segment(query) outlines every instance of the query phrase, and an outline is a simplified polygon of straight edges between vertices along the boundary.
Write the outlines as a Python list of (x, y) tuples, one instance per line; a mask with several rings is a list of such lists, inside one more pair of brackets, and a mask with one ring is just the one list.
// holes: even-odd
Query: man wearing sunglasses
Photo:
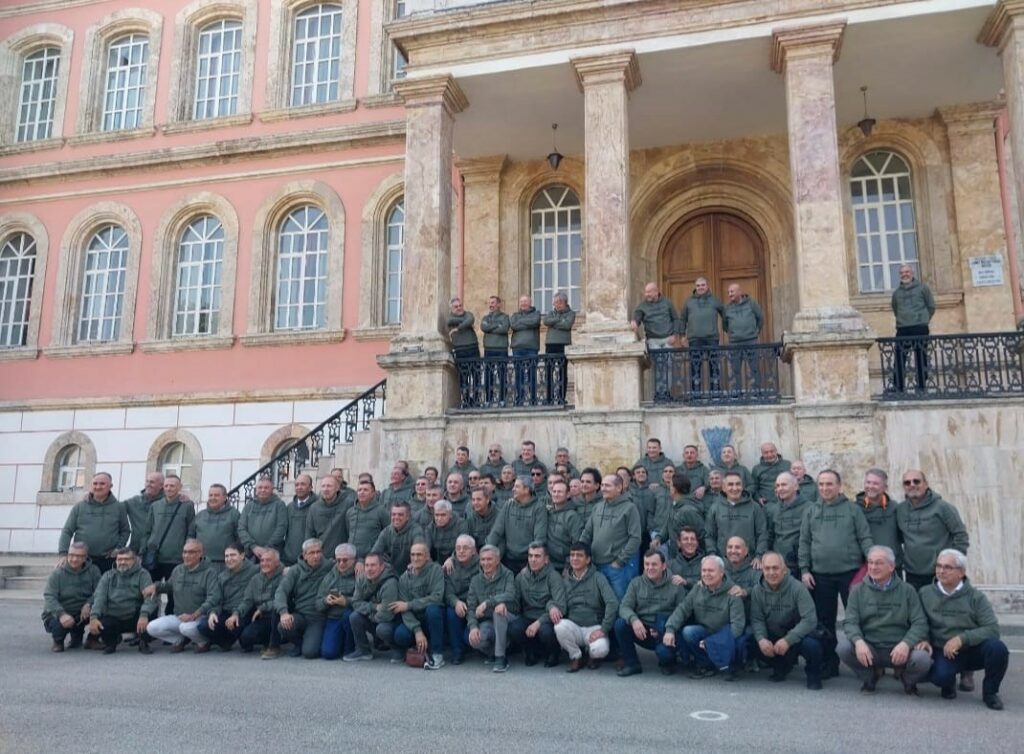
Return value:
[(936, 559), (940, 551), (951, 547), (967, 555), (969, 540), (966, 528), (956, 508), (930, 489), (923, 471), (912, 469), (903, 474), (902, 481), (905, 497), (904, 501), (897, 506), (896, 521), (903, 541), (905, 580), (917, 589), (932, 583)]

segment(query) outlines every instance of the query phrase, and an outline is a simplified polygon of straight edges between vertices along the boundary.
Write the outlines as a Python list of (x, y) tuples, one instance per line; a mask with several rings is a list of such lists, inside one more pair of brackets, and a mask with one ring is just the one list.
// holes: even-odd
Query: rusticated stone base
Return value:
[(566, 351), (572, 371), (575, 388), (575, 407), (582, 412), (598, 412), (635, 411), (641, 400), (641, 381), (642, 367), (647, 358), (645, 347), (629, 332), (632, 342), (624, 342), (624, 338), (612, 335), (606, 340), (593, 339), (589, 342), (581, 345), (570, 346)]
[(454, 362), (449, 351), (431, 348), (431, 344), (425, 343), (421, 350), (397, 350), (378, 356), (377, 362), (388, 374), (387, 417), (395, 419), (420, 418), (435, 420), (456, 403), (458, 391)]
[(875, 333), (867, 329), (862, 329), (854, 333), (845, 332), (787, 332), (784, 336), (783, 360), (793, 364), (794, 395), (798, 404), (809, 404), (868, 401), (870, 397), (870, 386), (868, 352), (875, 342)]

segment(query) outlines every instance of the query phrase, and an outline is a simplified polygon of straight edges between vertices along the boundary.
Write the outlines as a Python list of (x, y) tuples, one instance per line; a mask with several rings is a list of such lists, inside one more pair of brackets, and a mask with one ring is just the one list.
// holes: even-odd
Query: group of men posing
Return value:
[[(509, 669), (509, 652), (521, 651), (526, 664), (559, 665), (565, 653), (570, 673), (614, 659), (621, 677), (642, 673), (636, 645), (654, 650), (662, 674), (688, 668), (691, 679), (721, 674), (729, 681), (765, 665), (780, 682), (803, 657), (808, 688), (818, 689), (845, 664), (861, 678), (863, 693), (872, 693), (888, 667), (912, 696), (926, 678), (948, 699), (973, 688), (973, 670), (985, 670), (982, 698), (990, 709), (1003, 709), (998, 690), (1009, 660), (991, 604), (966, 578), (968, 534), (956, 509), (930, 488), (922, 471), (903, 473), (904, 501), (890, 499), (884, 470), (870, 469), (854, 501), (844, 496), (838, 472), (824, 469), (812, 481), (802, 462), (783, 459), (773, 443), (765, 442), (753, 470), (740, 464), (732, 445), (722, 449), (719, 463), (708, 468), (688, 444), (678, 465), (666, 457), (657, 438), (648, 439), (645, 453), (634, 465), (604, 476), (592, 466), (578, 471), (561, 447), (550, 471), (527, 440), (511, 464), (494, 444), (478, 469), (461, 446), (441, 488), (436, 467), (414, 479), (405, 461), (394, 464), (387, 487), (378, 491), (370, 474), (361, 474), (353, 491), (335, 469), (313, 494), (311, 477), (301, 474), (287, 505), (263, 478), (242, 513), (227, 504), (224, 486), (213, 485), (203, 512), (182, 497), (180, 478), (152, 473), (140, 495), (119, 503), (104, 472), (93, 477), (91, 493), (72, 509), (60, 538), (60, 563), (47, 583), (43, 619), (56, 651), (83, 644), (83, 634), (112, 654), (126, 632), (136, 635), (140, 652), (151, 653), (151, 639), (167, 641), (173, 652), (260, 648), (265, 659), (277, 658), (285, 644), (296, 657), (371, 661), (376, 648), (403, 662), (410, 650), (422, 654), (427, 669), (461, 663), (475, 651), (499, 673)], [(842, 637), (835, 631), (839, 599), (846, 607)], [(161, 617), (159, 594), (168, 598)]]

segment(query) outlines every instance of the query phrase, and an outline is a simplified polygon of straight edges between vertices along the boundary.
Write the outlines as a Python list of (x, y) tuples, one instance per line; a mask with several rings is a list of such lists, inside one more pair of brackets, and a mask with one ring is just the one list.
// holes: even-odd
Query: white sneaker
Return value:
[(424, 664), (424, 668), (428, 670), (438, 670), (446, 665), (443, 654), (435, 654), (430, 656)]

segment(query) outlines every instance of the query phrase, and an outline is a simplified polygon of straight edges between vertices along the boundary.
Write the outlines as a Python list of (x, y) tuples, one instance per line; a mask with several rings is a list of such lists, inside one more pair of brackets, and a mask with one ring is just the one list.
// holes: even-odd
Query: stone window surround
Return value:
[[(150, 299), (145, 340), (138, 345), (145, 352), (225, 348), (233, 345), (233, 321), (239, 229), (237, 214), (233, 205), (223, 196), (210, 192), (198, 192), (183, 197), (166, 209), (155, 232), (152, 253)], [(181, 234), (189, 224), (198, 217), (207, 214), (216, 217), (222, 224), (224, 235), (221, 277), (221, 307), (217, 332), (203, 336), (171, 337), (174, 298), (176, 290), (178, 249)]]
[(386, 235), (387, 215), (397, 199), (404, 195), (404, 173), (400, 172), (384, 178), (365, 202), (362, 218), (362, 259), (360, 281), (359, 327), (353, 334), (357, 340), (388, 339), (398, 334), (400, 328), (398, 324), (384, 325), (385, 272), (386, 268)]
[(40, 486), (40, 490), (36, 496), (36, 504), (49, 506), (54, 505), (73, 505), (84, 497), (90, 490), (77, 490), (55, 491), (58, 479), (57, 462), (61, 452), (71, 444), (81, 447), (83, 464), (87, 483), (97, 472), (97, 456), (94, 444), (86, 434), (78, 431), (69, 431), (61, 434), (51, 443), (44, 456)]
[[(253, 78), (255, 65), (258, 6), (256, 0), (195, 0), (191, 4), (180, 10), (175, 17), (174, 55), (179, 64), (169, 86), (168, 124), (164, 131), (174, 131), (174, 125), (194, 124), (215, 127), (228, 120), (233, 124), (251, 121)], [(241, 21), (242, 48), (237, 110), (233, 115), (199, 120), (193, 120), (195, 94), (197, 49), (199, 33), (206, 26), (220, 20)]]
[(160, 471), (159, 466), (160, 458), (170, 445), (180, 443), (184, 446), (190, 457), (191, 465), (183, 474), (181, 478), (183, 490), (187, 490), (191, 498), (195, 501), (206, 500), (201, 488), (202, 478), (203, 454), (202, 447), (195, 435), (185, 429), (175, 428), (161, 433), (152, 443), (147, 454), (146, 467), (146, 472)]
[[(270, 30), (265, 103), (265, 111), (260, 114), (260, 121), (272, 122), (300, 116), (345, 112), (356, 108), (355, 89), (356, 52), (358, 19), (358, 0), (270, 0)], [(320, 3), (336, 4), (342, 7), (342, 30), (339, 93), (338, 101), (294, 107), (290, 105), (292, 65), (292, 54), (294, 39), (294, 20), (296, 15), (308, 7)]]
[[(275, 453), (289, 440), (296, 440), (303, 437), (310, 432), (309, 428), (302, 424), (292, 423), (281, 427), (269, 435), (261, 447), (259, 465), (261, 467), (269, 462)], [(317, 470), (313, 470), (314, 475)]]
[[(61, 243), (58, 276), (49, 346), (42, 350), (49, 357), (93, 356), (97, 355), (130, 353), (133, 349), (134, 322), (142, 236), (141, 223), (133, 210), (124, 204), (106, 201), (94, 204), (80, 212), (69, 222)], [(129, 244), (120, 336), (116, 341), (75, 343), (76, 331), (80, 313), (82, 278), (85, 252), (92, 235), (105, 224), (117, 224), (125, 230)]]
[(392, 18), (395, 0), (372, 0), (371, 6), (370, 41), (368, 63), (368, 77), (367, 96), (360, 101), (367, 106), (385, 106), (402, 104), (392, 88), (393, 64), (392, 44), (390, 36), (384, 27)]
[[(6, 38), (0, 45), (0, 148), (11, 151), (39, 149), (59, 144), (64, 132), (64, 121), (68, 92), (74, 34), (70, 28), (57, 23), (38, 23), (24, 28)], [(17, 143), (18, 108), (22, 80), (23, 62), (26, 56), (45, 47), (59, 47), (60, 53), (51, 138), (21, 143)]]
[[(79, 98), (77, 133), (86, 143), (92, 135), (103, 134), (112, 139), (139, 134), (150, 135), (153, 128), (163, 24), (163, 16), (155, 11), (139, 8), (127, 8), (112, 12), (91, 26), (86, 31)], [(138, 128), (107, 132), (102, 131), (103, 102), (107, 72), (106, 57), (109, 42), (130, 32), (149, 35), (149, 54), (146, 71), (145, 94), (142, 110), (142, 119)]]
[(40, 321), (49, 245), (49, 237), (46, 227), (33, 215), (21, 212), (0, 214), (0, 243), (15, 233), (24, 232), (35, 240), (36, 258), (30, 305), (26, 344), (20, 347), (0, 348), (0, 361), (26, 359), (35, 359), (38, 355)]
[[(345, 338), (342, 320), (345, 228), (345, 210), (341, 198), (332, 186), (317, 180), (299, 180), (285, 184), (267, 197), (255, 215), (253, 227), (249, 308), (247, 322), (247, 333), (238, 339), (244, 345), (292, 345), (299, 343), (338, 342)], [(328, 224), (328, 255), (326, 313), (326, 325), (323, 329), (274, 331), (278, 236), (280, 224), (293, 209), (305, 204), (311, 204), (324, 211)]]
[[(578, 199), (581, 212), (581, 266), (579, 287), (580, 291), (581, 310), (586, 299), (586, 256), (587, 252), (585, 219), (586, 215), (585, 195), (581, 178), (569, 173), (555, 175), (545, 171), (526, 184), (521, 190), (516, 201), (517, 213), (517, 223), (520, 229), (519, 278), (519, 292), (514, 298), (506, 293), (506, 312), (511, 313), (518, 309), (516, 301), (520, 295), (533, 295), (531, 206), (537, 195), (545, 189), (556, 186), (565, 186), (572, 190)], [(577, 322), (581, 325), (585, 320), (580, 311), (577, 316)]]

